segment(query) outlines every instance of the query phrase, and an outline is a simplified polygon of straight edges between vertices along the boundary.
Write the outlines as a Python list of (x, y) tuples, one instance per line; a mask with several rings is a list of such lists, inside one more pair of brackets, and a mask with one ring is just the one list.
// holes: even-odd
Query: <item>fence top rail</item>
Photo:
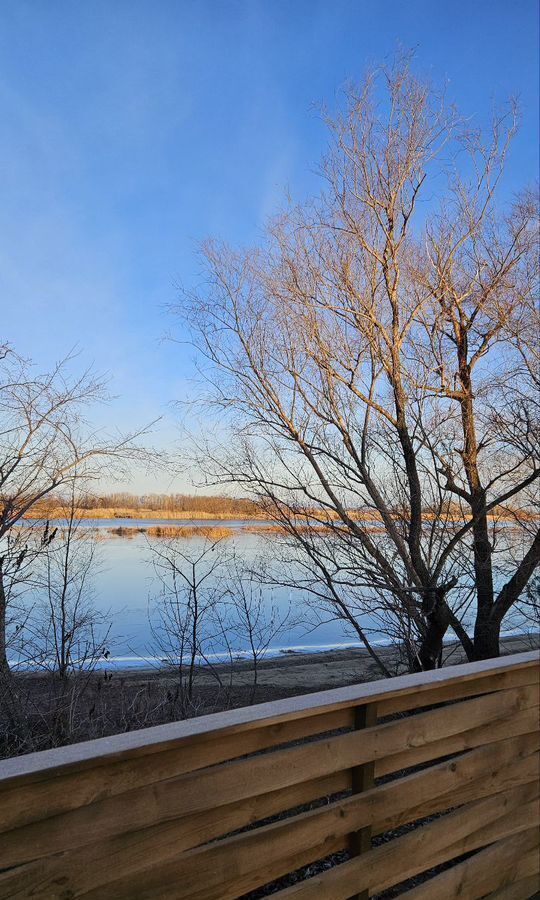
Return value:
[(352, 685), (239, 708), (185, 720), (0, 760), (0, 790), (13, 787), (21, 780), (39, 780), (44, 776), (49, 777), (115, 762), (121, 759), (155, 753), (170, 749), (180, 742), (186, 744), (260, 727), (276, 725), (288, 721), (420, 692), (425, 693), (428, 706), (430, 692), (442, 686), (460, 682), (464, 683), (501, 673), (538, 666), (540, 662), (539, 651), (535, 650), (480, 662), (462, 664), (445, 668)]

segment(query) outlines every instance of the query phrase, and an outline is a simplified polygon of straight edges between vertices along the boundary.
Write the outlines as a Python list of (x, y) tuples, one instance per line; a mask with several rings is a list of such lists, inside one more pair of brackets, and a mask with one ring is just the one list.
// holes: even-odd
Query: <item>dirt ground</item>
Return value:
[[(258, 663), (258, 684), (261, 689), (267, 688), (271, 694), (281, 690), (288, 696), (292, 693), (306, 693), (375, 680), (383, 676), (379, 668), (366, 650), (357, 648), (311, 653), (287, 652), (278, 657), (265, 659)], [(540, 633), (506, 638), (502, 641), (503, 655), (528, 651), (540, 647)], [(247, 661), (238, 661), (233, 664), (233, 686), (239, 688), (251, 685), (253, 680), (253, 664)], [(156, 671), (151, 673), (140, 669), (124, 669), (121, 674), (127, 681), (143, 683), (155, 679), (167, 682), (172, 676)], [(454, 665), (468, 661), (461, 647), (457, 642), (447, 644), (445, 650), (444, 665)], [(378, 648), (378, 654), (391, 671), (399, 669), (398, 651), (392, 647)], [(197, 684), (201, 686), (215, 684), (215, 678), (206, 668), (201, 668), (197, 675)], [(230, 671), (228, 666), (216, 666), (216, 671), (224, 675)]]
[[(380, 679), (383, 673), (365, 649), (353, 648), (311, 654), (291, 652), (259, 661), (256, 686), (252, 662), (242, 661), (214, 667), (201, 667), (196, 671), (192, 693), (186, 698), (185, 681), (180, 683), (177, 671), (163, 668), (137, 668), (94, 672), (63, 680), (45, 673), (29, 673), (16, 675), (7, 690), (0, 690), (0, 758), (157, 725), (229, 709)], [(539, 634), (506, 638), (503, 644), (503, 654), (516, 653), (540, 647)], [(391, 672), (397, 674), (402, 670), (397, 647), (378, 648), (383, 661)], [(445, 651), (445, 665), (453, 665), (466, 660), (458, 644), (447, 644)]]

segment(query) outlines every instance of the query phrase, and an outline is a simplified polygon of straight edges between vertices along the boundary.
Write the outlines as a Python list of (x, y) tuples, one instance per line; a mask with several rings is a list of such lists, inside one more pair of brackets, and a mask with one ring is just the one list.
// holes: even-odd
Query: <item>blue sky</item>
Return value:
[[(524, 120), (510, 157), (509, 190), (535, 178), (538, 170), (538, 5), (536, 0), (450, 0), (406, 2), (366, 0), (138, 0), (69, 0), (0, 0), (0, 293), (2, 337), (44, 367), (78, 345), (80, 366), (93, 363), (98, 371), (110, 373), (114, 404), (91, 412), (96, 424), (129, 426), (165, 415), (154, 441), (165, 445), (177, 437), (170, 402), (185, 396), (192, 367), (190, 350), (161, 340), (170, 323), (164, 308), (175, 299), (178, 283), (191, 284), (198, 278), (197, 241), (211, 235), (242, 242), (256, 240), (266, 217), (279, 206), (285, 187), (300, 198), (317, 187), (313, 171), (326, 142), (326, 132), (313, 106), (323, 100), (331, 107), (345, 80), (360, 77), (368, 64), (390, 57), (397, 47), (416, 48), (417, 68), (440, 83), (447, 81), (449, 95), (472, 120), (484, 122), (493, 101), (519, 96)], [(185, 482), (146, 478), (138, 472), (130, 489), (184, 489)]]

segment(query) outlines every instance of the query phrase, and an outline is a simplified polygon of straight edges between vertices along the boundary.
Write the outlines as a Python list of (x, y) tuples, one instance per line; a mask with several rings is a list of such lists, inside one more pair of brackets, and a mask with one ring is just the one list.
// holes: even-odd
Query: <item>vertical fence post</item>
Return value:
[[(352, 794), (358, 794), (374, 786), (374, 760), (352, 768)], [(370, 703), (354, 708), (354, 730), (360, 730), (371, 727), (377, 724), (377, 703)], [(371, 849), (371, 825), (350, 834), (349, 839), (349, 852), (352, 857), (367, 852)], [(369, 890), (367, 889), (351, 896), (350, 900), (369, 900)]]

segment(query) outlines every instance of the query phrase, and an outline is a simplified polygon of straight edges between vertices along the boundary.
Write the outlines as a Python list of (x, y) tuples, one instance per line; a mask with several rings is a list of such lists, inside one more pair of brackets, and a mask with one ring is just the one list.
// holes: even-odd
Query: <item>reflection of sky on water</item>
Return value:
[[(111, 538), (99, 543), (101, 570), (94, 579), (97, 602), (103, 612), (110, 611), (113, 624), (110, 638), (111, 652), (115, 658), (122, 657), (125, 664), (134, 657), (152, 656), (152, 643), (148, 615), (152, 608), (152, 598), (159, 589), (156, 577), (153, 573), (147, 541), (144, 535), (137, 535), (132, 538)], [(319, 625), (313, 630), (301, 625), (287, 628), (279, 639), (279, 645), (270, 648), (269, 652), (278, 653), (284, 649), (296, 649), (300, 651), (330, 649), (341, 644), (349, 645), (357, 643), (353, 635), (346, 633), (342, 624), (337, 621)], [(284, 616), (290, 605), (294, 605), (294, 613), (297, 618), (302, 604), (302, 592), (279, 587), (263, 588), (264, 595)], [(239, 527), (233, 538), (236, 553), (245, 558), (252, 558), (261, 548), (261, 537), (251, 534), (242, 534)], [(203, 525), (227, 525), (236, 523), (204, 522)], [(182, 539), (182, 547), (200, 539)], [(120, 523), (137, 527), (139, 522), (132, 520)], [(233, 648), (239, 655), (247, 648), (239, 646)]]
[[(111, 623), (108, 645), (112, 657), (104, 665), (131, 666), (158, 662), (149, 620), (160, 586), (152, 566), (149, 540), (158, 548), (162, 538), (148, 538), (143, 534), (136, 534), (132, 537), (102, 536), (98, 543), (98, 567), (92, 578), (96, 607)], [(306, 592), (282, 587), (262, 587), (264, 597), (270, 606), (276, 607), (281, 618), (291, 609), (291, 617), (303, 624), (290, 624), (274, 639), (266, 655), (277, 655), (286, 651), (309, 652), (359, 645), (358, 640), (353, 630), (340, 621), (328, 621), (314, 626), (314, 612), (308, 608)], [(226, 540), (225, 546), (233, 548), (238, 556), (249, 562), (263, 551), (267, 557), (274, 537), (243, 532), (243, 527), (258, 524), (254, 522), (211, 520), (201, 520), (195, 524), (207, 526), (224, 526), (234, 529), (234, 536)], [(98, 519), (85, 521), (81, 524), (95, 526), (98, 530), (122, 527), (131, 528), (145, 528), (158, 525), (191, 526), (194, 522), (178, 520)], [(373, 624), (366, 615), (360, 623), (370, 632), (370, 640), (374, 645), (388, 642), (388, 638), (371, 628)], [(226, 648), (216, 640), (208, 657), (219, 661)], [(201, 537), (181, 538), (180, 546), (187, 550), (189, 546), (202, 545)], [(246, 647), (237, 642), (239, 646), (233, 645), (234, 656), (241, 659), (246, 653)], [(449, 632), (448, 639), (455, 639), (453, 632)]]

